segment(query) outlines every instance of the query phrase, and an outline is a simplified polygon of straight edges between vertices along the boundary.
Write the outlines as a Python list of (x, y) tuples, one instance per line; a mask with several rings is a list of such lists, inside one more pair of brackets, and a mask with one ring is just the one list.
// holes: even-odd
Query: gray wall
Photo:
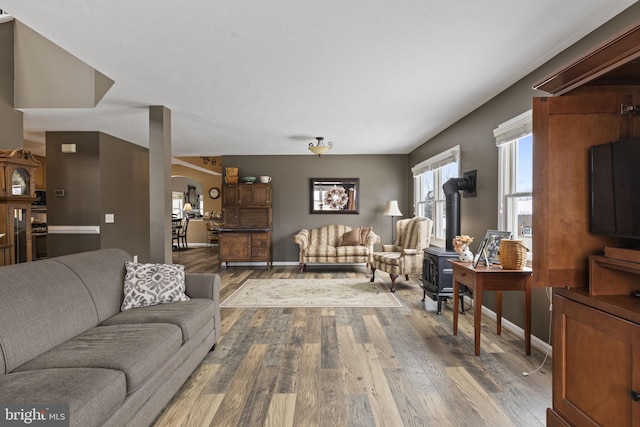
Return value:
[[(410, 167), (438, 153), (458, 144), (461, 146), (461, 171), (477, 169), (477, 198), (461, 198), (461, 233), (468, 234), (476, 238), (471, 248), (475, 252), (487, 229), (494, 229), (497, 225), (498, 207), (497, 192), (498, 186), (497, 153), (493, 131), (499, 124), (516, 116), (532, 108), (532, 97), (546, 94), (531, 89), (532, 84), (565, 65), (603, 41), (633, 24), (640, 19), (640, 3), (636, 3), (621, 14), (548, 62), (479, 108), (422, 145), (409, 154), (408, 159)], [(534, 289), (532, 309), (533, 313), (533, 334), (544, 340), (548, 340), (549, 330), (549, 301), (544, 289)], [(522, 316), (523, 298), (521, 292), (506, 292), (503, 303), (503, 316), (522, 328), (523, 324)], [(495, 311), (495, 293), (487, 292), (483, 299), (484, 305)], [(412, 187), (412, 179), (408, 176), (408, 184)]]
[[(74, 234), (49, 234), (48, 239), (48, 255), (53, 256), (111, 247), (121, 248), (133, 255), (138, 255), (141, 262), (149, 260), (149, 173), (147, 149), (99, 132), (46, 132), (47, 164), (47, 220), (49, 225), (100, 225), (100, 235)], [(76, 143), (78, 152), (72, 154), (61, 153), (62, 143)], [(105, 223), (105, 213), (115, 214), (115, 223)], [(54, 197), (54, 190), (64, 190), (64, 197)]]
[[(375, 233), (380, 235), (384, 244), (391, 244), (391, 218), (382, 215), (387, 200), (396, 199), (405, 218), (413, 216), (409, 204), (410, 200), (406, 184), (407, 170), (407, 155), (345, 155), (341, 156), (328, 154), (319, 158), (311, 154), (303, 156), (224, 156), (222, 160), (223, 167), (239, 167), (239, 176), (250, 176), (268, 175), (272, 177), (273, 193), (273, 254), (274, 262), (298, 262), (298, 248), (292, 241), (293, 237), (300, 229), (338, 223), (350, 226), (372, 226)], [(359, 214), (309, 214), (309, 178), (321, 178), (360, 178), (360, 189)]]

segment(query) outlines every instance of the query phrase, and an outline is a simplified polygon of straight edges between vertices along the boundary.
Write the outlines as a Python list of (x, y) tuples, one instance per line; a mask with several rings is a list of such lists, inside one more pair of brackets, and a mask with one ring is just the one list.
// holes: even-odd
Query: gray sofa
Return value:
[(0, 404), (68, 404), (70, 409), (70, 425), (79, 427), (102, 426), (147, 426), (152, 422), (216, 343), (220, 333), (219, 276), (212, 274), (187, 274), (185, 278), (188, 301), (157, 305), (120, 312), (123, 296), (124, 262), (132, 260), (127, 253), (118, 249), (104, 249), (0, 268)]

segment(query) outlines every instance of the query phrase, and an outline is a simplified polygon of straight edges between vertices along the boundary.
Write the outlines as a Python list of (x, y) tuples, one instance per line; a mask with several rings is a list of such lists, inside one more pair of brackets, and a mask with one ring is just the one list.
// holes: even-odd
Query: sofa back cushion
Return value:
[(75, 272), (79, 278), (84, 284), (91, 295), (97, 310), (98, 322), (101, 322), (119, 313), (124, 295), (123, 291), (125, 271), (125, 261), (131, 261), (130, 254), (120, 249), (111, 248), (63, 256), (51, 259), (65, 265)]
[(309, 245), (327, 245), (336, 247), (342, 245), (342, 236), (345, 232), (353, 230), (352, 228), (344, 225), (337, 224), (333, 224), (309, 230)]
[(8, 373), (22, 364), (98, 324), (98, 316), (91, 295), (78, 275), (67, 266), (51, 259), (8, 266), (0, 268), (0, 354), (4, 357), (0, 362), (0, 374)]

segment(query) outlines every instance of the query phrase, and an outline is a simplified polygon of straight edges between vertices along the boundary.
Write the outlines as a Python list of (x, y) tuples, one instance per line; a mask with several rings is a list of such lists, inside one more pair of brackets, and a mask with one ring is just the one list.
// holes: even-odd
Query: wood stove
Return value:
[[(442, 301), (452, 297), (453, 295), (453, 273), (452, 266), (447, 260), (453, 258), (458, 260), (458, 255), (455, 251), (434, 247), (429, 247), (424, 249), (423, 274), (422, 272), (421, 286), (423, 289), (423, 297), (422, 301), (425, 301), (427, 295), (433, 300), (437, 302), (437, 314), (441, 314), (442, 305)], [(466, 291), (466, 287), (461, 285), (459, 294), (461, 305), (461, 312), (464, 313), (463, 297)]]

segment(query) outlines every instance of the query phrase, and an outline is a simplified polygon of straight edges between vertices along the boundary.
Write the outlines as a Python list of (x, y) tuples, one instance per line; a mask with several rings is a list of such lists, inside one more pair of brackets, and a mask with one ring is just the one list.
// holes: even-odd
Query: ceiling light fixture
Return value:
[(317, 143), (315, 146), (314, 143), (309, 143), (309, 150), (320, 157), (321, 155), (326, 153), (332, 148), (333, 144), (332, 142), (328, 142), (326, 146), (323, 143), (324, 137), (316, 137)]

